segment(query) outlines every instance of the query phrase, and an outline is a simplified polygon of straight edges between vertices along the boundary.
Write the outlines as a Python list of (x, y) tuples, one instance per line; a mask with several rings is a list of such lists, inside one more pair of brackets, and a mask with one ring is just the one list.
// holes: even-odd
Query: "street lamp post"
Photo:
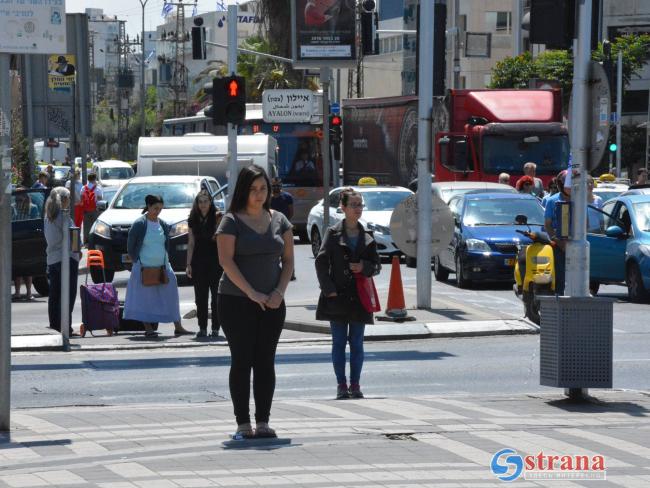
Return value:
[(142, 8), (142, 20), (141, 53), (141, 108), (141, 117), (140, 115), (141, 123), (141, 136), (144, 137), (145, 135), (145, 104), (146, 100), (145, 85), (145, 8), (148, 0), (139, 0), (141, 4)]

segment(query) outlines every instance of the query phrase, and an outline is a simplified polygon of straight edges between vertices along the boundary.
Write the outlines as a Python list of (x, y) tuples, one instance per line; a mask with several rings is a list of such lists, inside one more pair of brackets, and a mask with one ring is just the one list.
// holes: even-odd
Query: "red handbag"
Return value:
[(373, 279), (367, 277), (361, 273), (354, 273), (357, 291), (361, 304), (367, 312), (372, 313), (380, 311), (381, 309), (377, 292)]

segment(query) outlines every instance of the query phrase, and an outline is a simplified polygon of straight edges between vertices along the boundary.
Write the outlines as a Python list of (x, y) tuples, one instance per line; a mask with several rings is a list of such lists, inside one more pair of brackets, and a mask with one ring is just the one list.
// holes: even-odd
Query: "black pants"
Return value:
[[(47, 272), (49, 284), (48, 313), (50, 327), (59, 331), (61, 330), (61, 262), (47, 266)], [(78, 267), (79, 264), (77, 260), (70, 258), (69, 267), (70, 265), (69, 298), (69, 307), (70, 315), (69, 324), (72, 325), (71, 316), (76, 299), (77, 291)]]
[(229, 378), (230, 393), (232, 398), (236, 420), (239, 425), (250, 422), (249, 404), (250, 394), (250, 373), (253, 369), (253, 391), (256, 409), (255, 414), (256, 422), (268, 422), (275, 386), (275, 352), (284, 323), (286, 311), (284, 301), (278, 309), (267, 309), (263, 311), (259, 305), (244, 297), (218, 294), (218, 309), (221, 325), (227, 338), (231, 354), (231, 366)]
[(206, 273), (200, 271), (196, 273), (200, 268), (197, 266), (192, 265), (193, 275), (193, 283), (195, 294), (195, 302), (197, 309), (198, 326), (202, 330), (207, 330), (208, 312), (208, 301), (210, 297), (212, 331), (219, 331), (220, 325), (217, 307), (217, 293), (219, 281), (223, 273), (221, 269), (216, 271), (212, 270)]

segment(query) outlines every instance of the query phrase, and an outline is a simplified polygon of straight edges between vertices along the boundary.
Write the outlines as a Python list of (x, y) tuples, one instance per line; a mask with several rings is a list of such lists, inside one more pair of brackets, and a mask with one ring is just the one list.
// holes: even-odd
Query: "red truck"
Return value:
[[(566, 127), (563, 123), (561, 95), (560, 90), (496, 90), (492, 89), (476, 90), (449, 90), (447, 96), (434, 98), (432, 120), (433, 162), (436, 181), (497, 181), (500, 172), (510, 173), (514, 182), (522, 173), (523, 165), (530, 161), (537, 163), (537, 175), (545, 184), (568, 164), (570, 147)], [(362, 176), (373, 176), (382, 184), (406, 186), (417, 177), (417, 132), (418, 116), (416, 95), (380, 98), (353, 99), (343, 100), (343, 167), (345, 184), (355, 184)]]

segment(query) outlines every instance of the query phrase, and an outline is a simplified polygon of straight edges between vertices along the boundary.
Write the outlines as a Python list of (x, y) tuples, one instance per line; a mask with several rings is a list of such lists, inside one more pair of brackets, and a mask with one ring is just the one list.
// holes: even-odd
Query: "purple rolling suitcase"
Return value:
[[(80, 297), (82, 313), (82, 323), (80, 329), (80, 334), (83, 338), (88, 330), (93, 335), (92, 331), (101, 329), (105, 329), (108, 335), (117, 334), (119, 327), (119, 313), (120, 309), (117, 291), (111, 283), (104, 283), (92, 285), (88, 285), (88, 271), (86, 277), (85, 284), (80, 286)], [(90, 259), (88, 267), (96, 264), (91, 264)]]

